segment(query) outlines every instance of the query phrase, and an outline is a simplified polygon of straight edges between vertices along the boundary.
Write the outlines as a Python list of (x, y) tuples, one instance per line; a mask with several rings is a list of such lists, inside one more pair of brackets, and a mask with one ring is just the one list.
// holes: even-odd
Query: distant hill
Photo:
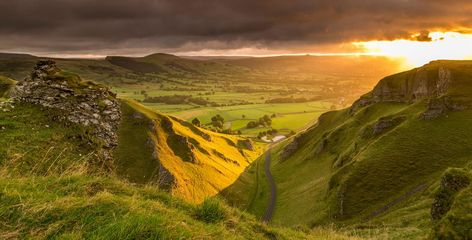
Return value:
[[(470, 199), (471, 186), (467, 187), (470, 180), (472, 148), (472, 61), (434, 61), (422, 67), (390, 76), (381, 80), (372, 91), (362, 97), (347, 109), (325, 113), (320, 116), (317, 124), (277, 148), (272, 165), (272, 171), (277, 184), (278, 192), (277, 202), (273, 221), (285, 225), (336, 223), (361, 227), (366, 225), (390, 228), (389, 238), (420, 238), (430, 234), (431, 228), (435, 229), (433, 235), (447, 238), (452, 236), (471, 237), (468, 231), (472, 226), (472, 219), (466, 214), (472, 210), (470, 204), (464, 205), (465, 199)], [(235, 203), (246, 208), (252, 200), (252, 205), (264, 205), (265, 198), (245, 196), (236, 197), (230, 194)], [(249, 171), (242, 175), (239, 181), (227, 190), (253, 192), (252, 188), (244, 183), (254, 174)], [(461, 187), (451, 187), (447, 181), (465, 182)]]
[[(128, 57), (110, 56), (105, 59), (113, 64), (138, 73), (156, 73), (177, 75), (182, 74), (203, 75), (215, 73), (221, 71), (227, 71), (230, 66), (215, 61), (209, 60), (202, 61), (190, 59), (162, 53), (155, 54), (152, 54), (144, 57), (134, 58)], [(232, 71), (240, 67), (233, 66)]]

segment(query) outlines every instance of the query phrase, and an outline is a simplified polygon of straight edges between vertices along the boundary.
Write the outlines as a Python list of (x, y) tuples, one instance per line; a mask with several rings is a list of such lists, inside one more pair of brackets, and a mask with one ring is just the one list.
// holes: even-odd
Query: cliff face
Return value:
[(83, 81), (79, 76), (63, 72), (57, 67), (54, 61), (39, 61), (30, 76), (18, 82), (12, 93), (12, 97), (14, 101), (25, 102), (36, 104), (49, 108), (55, 109), (59, 111), (58, 120), (82, 125), (91, 129), (93, 136), (97, 137), (101, 142), (102, 151), (100, 155), (106, 160), (112, 161), (111, 151), (118, 143), (117, 131), (121, 116), (120, 107), (115, 95), (103, 86), (88, 82)]
[(448, 94), (451, 84), (454, 80), (454, 73), (444, 64), (439, 61), (437, 62), (432, 62), (422, 67), (405, 72), (386, 77), (379, 82), (370, 93), (363, 96), (353, 104), (350, 110), (351, 113), (362, 107), (375, 103), (382, 102), (397, 102), (410, 103), (426, 99), (430, 100), (426, 112), (420, 116), (424, 119), (432, 119), (450, 110), (460, 110), (466, 107), (454, 102)]

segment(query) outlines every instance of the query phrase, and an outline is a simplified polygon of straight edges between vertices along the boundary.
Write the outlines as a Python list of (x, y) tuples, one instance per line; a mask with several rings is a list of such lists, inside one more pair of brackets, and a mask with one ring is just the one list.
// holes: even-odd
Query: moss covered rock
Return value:
[(433, 204), (431, 208), (431, 216), (433, 220), (438, 220), (442, 218), (450, 209), (454, 201), (455, 197), (459, 191), (467, 187), (470, 183), (470, 178), (468, 172), (461, 169), (455, 168), (449, 168), (443, 175), (441, 179), (440, 186), (438, 190), (435, 194), (434, 200)]

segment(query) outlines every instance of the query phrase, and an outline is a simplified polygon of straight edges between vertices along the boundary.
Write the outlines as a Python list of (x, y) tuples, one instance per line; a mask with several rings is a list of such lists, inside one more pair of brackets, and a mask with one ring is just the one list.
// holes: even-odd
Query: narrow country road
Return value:
[(270, 222), (270, 221), (272, 217), (276, 202), (276, 187), (275, 182), (271, 173), (270, 169), (271, 163), (270, 165), (271, 155), (271, 146), (270, 146), (266, 153), (265, 164), (265, 173), (269, 185), (270, 193), (266, 210), (265, 211), (263, 218), (263, 222)]

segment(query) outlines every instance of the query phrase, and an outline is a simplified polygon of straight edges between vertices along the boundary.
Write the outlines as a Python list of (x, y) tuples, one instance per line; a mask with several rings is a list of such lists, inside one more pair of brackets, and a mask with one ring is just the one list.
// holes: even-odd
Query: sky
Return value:
[(3, 0), (0, 3), (0, 52), (23, 52), (48, 56), (62, 56), (97, 57), (109, 55), (126, 55), (135, 56), (158, 52), (176, 53), (182, 55), (265, 55), (317, 53), (328, 54), (346, 54), (367, 53), (381, 54), (386, 50), (372, 43), (387, 43), (400, 40), (422, 44), (435, 41), (440, 43), (444, 38), (433, 39), (432, 33), (452, 32), (467, 37), (472, 33), (472, 1), (467, 0), (287, 0), (86, 0)]

